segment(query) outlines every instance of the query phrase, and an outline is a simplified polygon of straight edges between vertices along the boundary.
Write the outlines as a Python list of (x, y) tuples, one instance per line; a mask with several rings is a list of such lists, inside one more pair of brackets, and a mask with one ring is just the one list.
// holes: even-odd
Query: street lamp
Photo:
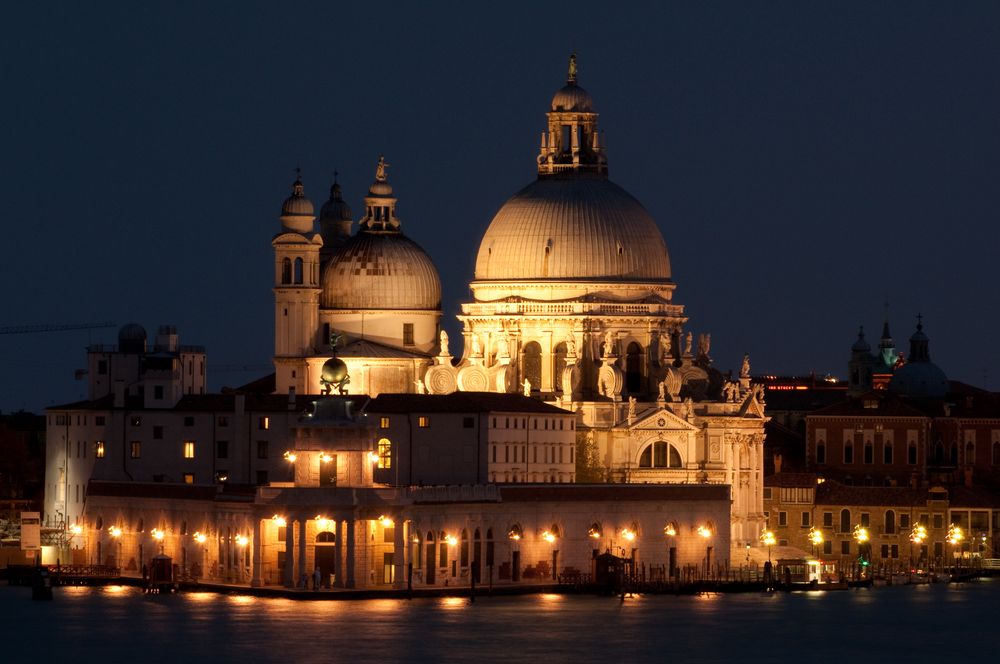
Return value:
[(823, 544), (824, 540), (823, 532), (813, 526), (808, 533), (808, 540), (812, 543), (814, 558), (818, 558), (817, 548)]
[(121, 558), (122, 556), (122, 541), (121, 543), (122, 529), (118, 526), (111, 526), (109, 529), (109, 534), (117, 543), (117, 565), (120, 571), (123, 567)]
[(768, 547), (768, 563), (771, 564), (771, 551), (777, 540), (773, 531), (766, 530), (761, 534), (760, 539), (763, 544)]
[(956, 524), (950, 524), (949, 528), (947, 532), (946, 540), (952, 547), (953, 564), (956, 557), (955, 554), (955, 548), (964, 538), (964, 533), (961, 527)]
[(853, 530), (853, 534), (858, 546), (858, 552), (860, 567), (859, 574), (863, 575), (864, 568), (868, 567), (870, 562), (867, 556), (863, 553), (865, 546), (869, 541), (870, 537), (868, 529), (859, 524)]
[(927, 537), (927, 528), (918, 522), (912, 528), (909, 536), (910, 546), (910, 561), (911, 575), (914, 571), (913, 548), (914, 544), (921, 546)]

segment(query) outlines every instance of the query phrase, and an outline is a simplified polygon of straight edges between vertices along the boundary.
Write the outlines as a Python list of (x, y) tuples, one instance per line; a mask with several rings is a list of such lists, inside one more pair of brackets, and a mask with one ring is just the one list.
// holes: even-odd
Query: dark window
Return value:
[(906, 529), (910, 528), (910, 515), (905, 513), (899, 515), (899, 527), (902, 529)]
[(153, 439), (163, 439), (163, 426), (158, 425), (153, 427)]
[(851, 523), (851, 515), (849, 509), (843, 509), (840, 514), (839, 532), (844, 533), (851, 532), (852, 528)]
[(895, 534), (896, 530), (896, 523), (895, 512), (892, 510), (886, 510), (884, 518), (884, 530), (885, 534)]
[(256, 473), (256, 485), (268, 485), (268, 470), (257, 470)]
[(870, 513), (861, 513), (861, 526), (865, 528), (870, 528)]
[(841, 540), (841, 555), (850, 555), (850, 540)]
[(228, 441), (224, 440), (217, 440), (216, 443), (216, 457), (220, 459), (224, 459), (228, 458)]
[(844, 445), (844, 464), (853, 464), (853, 444), (847, 441)]
[(226, 416), (219, 416), (217, 419), (217, 425), (220, 427), (227, 427), (229, 423), (228, 421), (228, 417)]
[(282, 260), (281, 284), (287, 284), (291, 283), (291, 260), (287, 257)]
[(525, 344), (522, 351), (523, 373), (523, 378), (529, 381), (532, 390), (537, 392), (541, 387), (542, 362), (541, 351), (541, 346), (536, 342), (532, 341)]
[(823, 526), (833, 528), (833, 512), (823, 512)]
[(475, 423), (475, 419), (472, 417), (463, 417), (463, 428), (474, 428)]
[(783, 511), (779, 511), (778, 516), (779, 516), (778, 523), (779, 526), (787, 526), (787, 512)]
[(801, 527), (809, 527), (810, 525), (811, 516), (809, 512), (801, 512)]
[(104, 426), (106, 422), (105, 417), (103, 416), (95, 416), (95, 425), (100, 426)]
[(816, 460), (817, 464), (826, 464), (826, 448), (825, 444), (821, 441), (817, 443), (816, 454)]
[(643, 353), (640, 345), (636, 342), (632, 342), (627, 346), (626, 354), (625, 389), (632, 394), (638, 393), (642, 390), (643, 366)]
[(823, 543), (823, 553), (826, 555), (832, 555), (833, 551), (833, 544), (832, 540), (825, 540)]
[(159, 400), (164, 399), (164, 391), (162, 385), (154, 385), (154, 399)]
[(189, 427), (194, 426), (195, 422), (194, 421), (194, 417), (192, 416), (185, 416), (184, 419), (184, 425), (185, 427)]
[(257, 459), (268, 459), (268, 441), (264, 440), (258, 440), (257, 443)]
[(1000, 465), (1000, 442), (994, 442), (992, 446), (992, 465)]
[(873, 448), (873, 444), (870, 442), (866, 442), (864, 445), (864, 464), (872, 464), (874, 456)]
[(403, 323), (403, 342), (404, 346), (412, 346), (415, 344), (414, 337), (414, 323)]
[(106, 375), (108, 370), (108, 364), (107, 360), (98, 360), (98, 375)]
[(893, 464), (893, 447), (891, 443), (885, 443), (883, 447), (883, 463), (887, 465)]
[(911, 465), (917, 464), (917, 448), (916, 444), (911, 442), (908, 446), (907, 459), (907, 463)]
[(294, 261), (294, 284), (303, 284), (303, 262), (301, 257), (296, 257)]

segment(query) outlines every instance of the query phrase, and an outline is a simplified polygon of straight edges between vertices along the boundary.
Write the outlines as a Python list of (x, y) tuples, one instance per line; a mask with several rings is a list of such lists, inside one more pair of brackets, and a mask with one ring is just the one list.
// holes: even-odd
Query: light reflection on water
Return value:
[(917, 661), (951, 657), (955, 643), (980, 643), (992, 630), (992, 609), (1000, 599), (1000, 580), (991, 582), (816, 593), (679, 596), (607, 597), (544, 595), (518, 597), (441, 598), (408, 600), (300, 601), (198, 592), (171, 596), (145, 596), (131, 587), (57, 588), (54, 602), (31, 602), (28, 588), (0, 587), (0, 622), (14, 638), (5, 645), (3, 661), (68, 660), (199, 662), (213, 660), (265, 662), (349, 661), (353, 664), (377, 660), (395, 662), (541, 660), (545, 663), (627, 658), (631, 662), (687, 661), (800, 661), (807, 652), (809, 661), (853, 661), (859, 657)]

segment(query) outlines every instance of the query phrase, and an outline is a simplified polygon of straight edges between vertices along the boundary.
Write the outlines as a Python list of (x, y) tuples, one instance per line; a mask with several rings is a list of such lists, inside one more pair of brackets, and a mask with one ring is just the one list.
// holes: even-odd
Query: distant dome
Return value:
[(589, 93), (574, 82), (570, 82), (555, 93), (551, 103), (551, 110), (562, 112), (593, 112), (593, 101)]
[(121, 327), (118, 333), (118, 344), (120, 352), (131, 353), (142, 353), (146, 351), (147, 334), (143, 326), (136, 323), (130, 323)]
[(931, 362), (910, 362), (896, 370), (889, 384), (888, 388), (891, 392), (905, 396), (920, 398), (937, 398), (944, 397), (949, 389), (949, 384), (946, 374), (935, 364)]
[(870, 352), (871, 348), (870, 344), (866, 341), (863, 328), (862, 326), (859, 331), (858, 337), (851, 348), (852, 352)]
[(501, 207), (485, 233), (478, 252), (475, 273), (475, 280), (560, 280), (581, 279), (634, 281), (639, 280), (670, 281), (671, 270), (667, 247), (654, 220), (638, 201), (619, 186), (605, 179), (590, 178), (538, 179), (517, 193)]
[(348, 204), (344, 201), (340, 184), (336, 182), (331, 186), (330, 198), (322, 206), (320, 212), (320, 221), (352, 221), (352, 212)]
[(362, 231), (350, 239), (332, 255), (322, 274), (321, 307), (336, 309), (440, 309), (441, 287), (438, 272), (430, 258), (420, 246), (400, 233), (382, 233)]

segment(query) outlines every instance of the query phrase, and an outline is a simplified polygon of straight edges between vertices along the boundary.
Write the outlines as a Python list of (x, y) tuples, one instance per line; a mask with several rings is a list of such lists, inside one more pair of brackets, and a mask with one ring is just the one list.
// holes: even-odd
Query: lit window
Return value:
[(388, 429), (390, 425), (390, 418), (388, 417), (381, 417), (379, 422), (379, 427), (382, 429)]
[(392, 445), (390, 440), (386, 438), (383, 438), (378, 441), (378, 460), (377, 467), (386, 469), (391, 468), (392, 458)]
[(105, 445), (104, 441), (97, 441), (95, 444), (95, 458), (105, 458)]
[(141, 457), (141, 441), (131, 441), (130, 446), (130, 457), (133, 459), (137, 459)]
[(418, 428), (425, 428), (429, 427), (429, 417), (425, 416), (418, 416)]
[(269, 430), (269, 417), (263, 416), (259, 418), (259, 429), (264, 430)]
[(186, 459), (193, 459), (195, 455), (195, 442), (189, 440), (183, 442), (183, 457)]
[(183, 476), (183, 480), (185, 484), (194, 484), (194, 474), (192, 473), (184, 473)]

